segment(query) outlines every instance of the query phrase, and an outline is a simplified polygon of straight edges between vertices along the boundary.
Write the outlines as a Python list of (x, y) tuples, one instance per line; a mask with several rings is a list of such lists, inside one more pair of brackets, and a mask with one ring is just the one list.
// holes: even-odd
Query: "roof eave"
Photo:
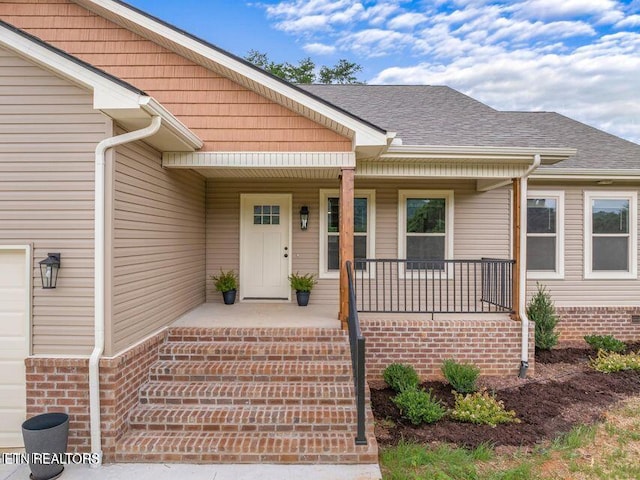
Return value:
[(576, 155), (577, 150), (573, 148), (552, 148), (475, 146), (424, 145), (391, 145), (388, 149), (380, 158), (384, 160), (391, 160), (400, 159), (407, 160), (411, 159), (418, 160), (437, 160), (476, 161), (480, 160), (493, 161), (502, 161), (512, 163), (530, 163), (535, 155), (541, 155), (542, 165), (552, 165)]

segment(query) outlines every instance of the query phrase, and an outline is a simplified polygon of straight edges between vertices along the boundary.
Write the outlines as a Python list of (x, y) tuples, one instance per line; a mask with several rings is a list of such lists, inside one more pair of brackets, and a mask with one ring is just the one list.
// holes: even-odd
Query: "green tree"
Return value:
[(554, 331), (558, 321), (558, 317), (555, 311), (555, 307), (553, 303), (550, 295), (544, 286), (538, 283), (536, 293), (532, 298), (527, 307), (526, 313), (528, 318), (535, 323), (535, 343), (536, 347), (542, 350), (549, 350), (558, 343), (559, 334)]
[(318, 73), (316, 73), (316, 64), (311, 58), (307, 57), (301, 60), (295, 65), (289, 62), (276, 63), (270, 60), (267, 54), (251, 49), (245, 57), (246, 60), (260, 68), (272, 74), (290, 82), (300, 84), (312, 84), (317, 82), (325, 84), (351, 84), (364, 83), (357, 80), (356, 74), (362, 71), (362, 66), (354, 62), (351, 62), (345, 59), (340, 59), (333, 67), (325, 66), (320, 67)]

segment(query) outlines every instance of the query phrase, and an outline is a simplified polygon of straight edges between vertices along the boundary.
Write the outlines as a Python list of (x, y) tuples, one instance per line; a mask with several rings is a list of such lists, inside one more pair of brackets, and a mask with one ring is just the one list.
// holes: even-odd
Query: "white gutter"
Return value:
[(520, 266), (519, 273), (519, 283), (520, 285), (518, 303), (521, 323), (521, 361), (519, 373), (519, 378), (525, 378), (528, 367), (529, 321), (526, 312), (526, 283), (527, 279), (526, 268), (526, 262), (527, 254), (526, 250), (527, 214), (527, 195), (528, 179), (529, 175), (539, 167), (541, 163), (541, 158), (540, 154), (535, 154), (533, 163), (519, 179), (520, 185), (520, 232), (519, 241), (520, 245), (518, 262)]
[(146, 138), (153, 135), (159, 131), (162, 121), (161, 116), (152, 116), (150, 125), (142, 129), (108, 138), (100, 141), (95, 150), (95, 207), (94, 254), (95, 326), (94, 341), (95, 345), (89, 361), (90, 426), (91, 436), (91, 452), (99, 454), (99, 460), (96, 467), (102, 464), (100, 400), (99, 367), (99, 361), (104, 351), (105, 335), (105, 277), (104, 273), (105, 265), (105, 162), (106, 150), (120, 145)]

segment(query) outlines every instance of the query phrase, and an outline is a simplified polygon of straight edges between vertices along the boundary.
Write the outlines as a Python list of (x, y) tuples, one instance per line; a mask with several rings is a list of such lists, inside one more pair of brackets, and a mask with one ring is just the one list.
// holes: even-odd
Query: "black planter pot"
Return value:
[(225, 291), (227, 292), (222, 292), (224, 304), (229, 305), (231, 305), (235, 303), (236, 295), (236, 290), (234, 289), (235, 290)]
[(47, 480), (52, 479), (58, 476), (62, 473), (64, 466), (59, 464), (44, 464), (39, 462), (33, 463), (31, 461), (34, 457), (34, 453), (62, 454), (66, 453), (69, 427), (69, 418), (67, 414), (63, 413), (46, 413), (31, 418), (25, 421), (22, 425), (22, 430), (26, 453), (29, 454), (30, 461), (29, 465), (32, 473), (30, 478), (37, 480)]
[(307, 306), (309, 302), (310, 292), (306, 291), (307, 292), (300, 291), (296, 291), (296, 295), (298, 306)]

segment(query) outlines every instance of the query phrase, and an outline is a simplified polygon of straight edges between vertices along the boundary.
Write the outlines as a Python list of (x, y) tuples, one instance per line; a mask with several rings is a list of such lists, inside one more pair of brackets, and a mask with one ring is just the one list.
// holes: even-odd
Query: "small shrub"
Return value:
[(626, 344), (611, 335), (601, 336), (603, 335), (588, 335), (583, 338), (593, 349), (598, 350), (605, 350), (603, 351), (622, 353), (626, 348)]
[(446, 411), (445, 407), (434, 397), (428, 392), (414, 388), (410, 388), (402, 391), (394, 397), (393, 401), (400, 411), (402, 415), (415, 425), (423, 423), (433, 423), (439, 420), (445, 415)]
[(459, 363), (450, 359), (444, 362), (441, 368), (443, 375), (455, 390), (460, 393), (471, 393), (477, 391), (477, 387), (476, 383), (481, 370), (473, 364), (463, 363)]
[(312, 273), (301, 275), (297, 272), (295, 274), (291, 274), (288, 278), (292, 289), (298, 292), (310, 292), (313, 288), (316, 285), (317, 281)]
[(507, 411), (504, 407), (503, 402), (496, 399), (495, 396), (485, 391), (464, 395), (454, 393), (455, 399), (455, 406), (451, 413), (451, 417), (458, 421), (477, 424), (485, 424), (494, 427), (499, 424), (503, 423), (520, 422), (514, 411)]
[(238, 278), (234, 270), (229, 270), (228, 272), (224, 272), (221, 268), (219, 275), (213, 275), (210, 277), (213, 282), (215, 287), (217, 291), (222, 292), (232, 291), (237, 289)]
[(407, 389), (416, 389), (420, 382), (419, 376), (415, 370), (411, 365), (406, 365), (394, 363), (386, 367), (383, 373), (383, 377), (386, 383), (396, 392), (401, 392)]
[(591, 360), (591, 366), (597, 371), (605, 373), (611, 373), (626, 370), (631, 370), (640, 371), (640, 351), (635, 353), (630, 353), (625, 355), (614, 352), (610, 352), (603, 350), (599, 350), (596, 358)]
[(555, 330), (558, 320), (551, 297), (544, 286), (538, 283), (537, 286), (537, 292), (532, 298), (526, 310), (527, 316), (531, 321), (535, 322), (535, 343), (536, 347), (542, 350), (549, 350), (558, 343), (558, 335)]

